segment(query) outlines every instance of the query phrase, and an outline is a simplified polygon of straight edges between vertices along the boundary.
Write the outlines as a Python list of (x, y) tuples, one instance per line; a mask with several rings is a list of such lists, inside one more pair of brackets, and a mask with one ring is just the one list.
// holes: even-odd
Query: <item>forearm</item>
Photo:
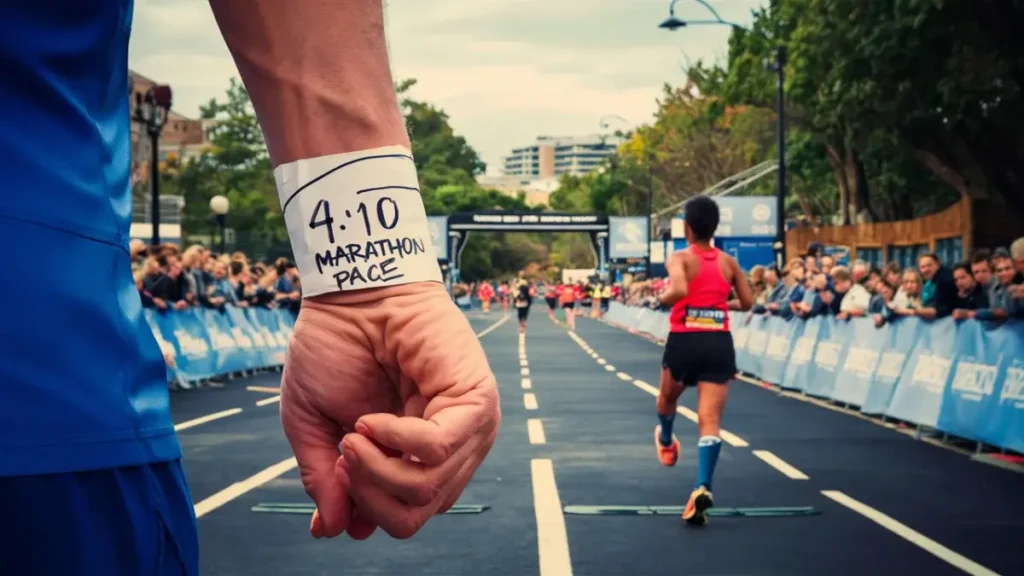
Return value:
[(388, 60), (380, 0), (335, 0), (331, 2), (283, 2), (279, 0), (210, 0), (213, 11), (251, 99), (265, 137), (268, 151), (274, 167), (298, 160), (393, 145), (409, 146), (409, 139), (398, 106)]

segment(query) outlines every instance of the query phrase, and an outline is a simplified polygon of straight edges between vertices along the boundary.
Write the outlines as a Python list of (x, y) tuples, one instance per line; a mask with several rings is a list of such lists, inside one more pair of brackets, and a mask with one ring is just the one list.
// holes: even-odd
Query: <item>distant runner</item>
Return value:
[(521, 276), (515, 292), (514, 302), (517, 312), (521, 334), (525, 333), (526, 329), (526, 325), (533, 297), (535, 296), (535, 290), (527, 280)]

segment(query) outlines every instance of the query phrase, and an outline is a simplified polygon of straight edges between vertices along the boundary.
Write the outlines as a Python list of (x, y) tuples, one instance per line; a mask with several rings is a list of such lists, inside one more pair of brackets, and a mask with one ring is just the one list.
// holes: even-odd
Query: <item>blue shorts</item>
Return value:
[(180, 460), (169, 462), (84, 472), (26, 476), (0, 477), (0, 545), (1, 573), (15, 575), (138, 576), (198, 576), (198, 538), (193, 506)]

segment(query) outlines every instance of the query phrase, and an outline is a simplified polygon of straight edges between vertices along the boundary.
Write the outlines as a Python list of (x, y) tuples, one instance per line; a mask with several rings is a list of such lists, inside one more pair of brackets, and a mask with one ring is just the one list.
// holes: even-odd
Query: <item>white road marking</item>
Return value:
[(520, 362), (520, 366), (523, 367), (527, 367), (528, 365), (528, 364), (527, 360), (523, 359), (521, 359)]
[(521, 368), (521, 376), (529, 376), (530, 373), (529, 368), (523, 367), (525, 368)]
[[(720, 429), (719, 434), (723, 441), (731, 446), (739, 448), (750, 447), (746, 441), (734, 434), (724, 429)], [(697, 423), (699, 419), (696, 412), (684, 406), (677, 406), (677, 413), (683, 416), (692, 422)], [(656, 397), (659, 392), (657, 388), (641, 380), (633, 380), (633, 384), (640, 389)]]
[(573, 576), (566, 527), (554, 474), (552, 461), (548, 459), (533, 459), (531, 463), (531, 473), (537, 529), (539, 570), (539, 576)]
[(522, 378), (521, 381), (521, 387), (524, 389), (531, 389), (532, 385), (532, 382), (530, 378)]
[(623, 372), (618, 372), (616, 376), (625, 381), (631, 381), (632, 377), (628, 374)]
[(598, 359), (599, 357), (599, 356), (596, 352), (592, 352), (591, 354), (592, 358)]
[(220, 507), (234, 499), (272, 480), (297, 467), (297, 460), (293, 457), (278, 463), (242, 481), (235, 483), (207, 498), (195, 504), (194, 508), (196, 517), (199, 518)]
[(535, 445), (542, 444), (546, 444), (546, 438), (544, 428), (541, 420), (532, 418), (527, 420), (528, 435), (530, 443)]
[(789, 478), (795, 480), (808, 480), (808, 476), (771, 452), (764, 450), (753, 450), (752, 453), (757, 457)]
[(495, 330), (503, 324), (509, 319), (509, 315), (505, 315), (500, 318), (494, 323), (490, 326), (475, 335), (480, 338), (486, 335)]
[(191, 420), (186, 421), (175, 425), (174, 427), (175, 431), (181, 431), (219, 419), (231, 416), (242, 412), (242, 408), (233, 408), (230, 409), (210, 414)]
[(280, 387), (254, 386), (247, 386), (246, 389), (248, 391), (258, 392), (271, 393), (275, 394), (280, 393), (281, 389)]
[(524, 405), (527, 410), (538, 410), (538, 403), (535, 394), (531, 393), (525, 393), (524, 396)]
[(602, 358), (598, 357), (596, 360), (598, 364), (603, 365), (607, 364), (607, 361)]
[(263, 399), (256, 402), (256, 406), (260, 407), (268, 405), (272, 403), (279, 402), (282, 396), (279, 395)]
[(877, 510), (850, 497), (839, 491), (824, 490), (822, 494), (836, 502), (864, 516), (890, 531), (964, 572), (973, 576), (999, 576), (995, 572), (934, 541), (920, 533)]
[(613, 365), (607, 364), (609, 365), (605, 365), (605, 369), (610, 372), (615, 371), (616, 369)]

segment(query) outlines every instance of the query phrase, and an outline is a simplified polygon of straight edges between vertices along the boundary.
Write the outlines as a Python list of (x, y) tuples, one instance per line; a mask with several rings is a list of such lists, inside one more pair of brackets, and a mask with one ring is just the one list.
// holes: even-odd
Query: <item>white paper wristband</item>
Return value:
[(301, 280), (303, 298), (332, 292), (358, 290), (426, 281), (441, 282), (441, 274), (418, 184), (417, 175), (411, 152), (406, 147), (393, 146), (301, 160), (279, 166), (274, 172), (283, 213)]

